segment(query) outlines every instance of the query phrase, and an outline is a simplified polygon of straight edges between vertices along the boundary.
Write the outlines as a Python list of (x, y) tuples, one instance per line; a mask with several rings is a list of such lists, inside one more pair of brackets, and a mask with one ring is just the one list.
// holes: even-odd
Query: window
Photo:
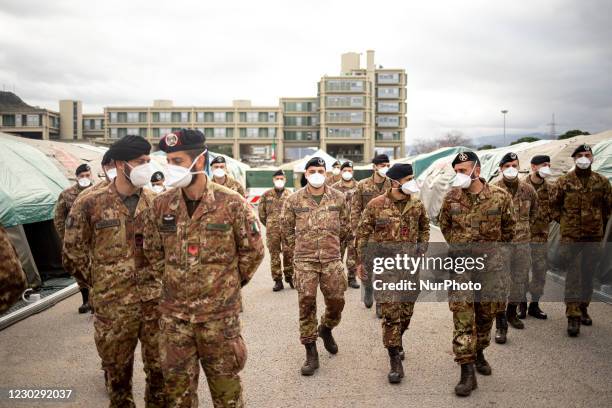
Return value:
[(398, 73), (378, 73), (377, 76), (378, 83), (385, 84), (398, 84), (400, 81), (400, 74)]
[(196, 122), (200, 122), (198, 123), (204, 122), (205, 113), (203, 112), (196, 112)]
[(318, 106), (316, 102), (284, 102), (283, 109), (288, 112), (314, 112), (317, 110)]
[(147, 133), (147, 129), (145, 128), (127, 128), (126, 130), (125, 128), (126, 134), (131, 135), (138, 135), (146, 138)]
[(378, 92), (377, 94), (379, 98), (399, 98), (400, 94), (400, 90), (399, 88), (391, 87), (380, 87), (378, 88)]
[(118, 112), (117, 115), (117, 121), (120, 123), (126, 123), (127, 121), (127, 112)]
[(110, 123), (117, 123), (118, 121), (118, 119), (117, 112), (110, 112)]
[(247, 112), (246, 115), (246, 121), (249, 123), (254, 123), (258, 122), (259, 118), (259, 116), (257, 112)]
[(226, 137), (226, 128), (214, 128), (214, 136), (212, 137), (218, 138), (222, 138)]
[(381, 127), (399, 127), (400, 122), (398, 116), (377, 116), (376, 119), (377, 125)]
[(127, 112), (127, 122), (130, 123), (135, 123), (139, 122), (139, 113), (137, 112)]
[(327, 137), (334, 138), (363, 138), (363, 128), (327, 128)]
[(364, 107), (364, 97), (362, 96), (353, 97), (349, 96), (326, 96), (326, 102), (327, 106), (332, 107)]
[(2, 115), (2, 126), (9, 127), (14, 127), (15, 125), (15, 115)]
[(40, 126), (40, 116), (37, 114), (33, 115), (26, 115), (26, 126), (32, 127), (36, 127)]
[(172, 112), (171, 115), (171, 122), (178, 123), (188, 123), (190, 120), (190, 112)]
[(226, 121), (226, 112), (214, 112), (214, 122), (221, 123), (227, 122)]
[(293, 141), (304, 141), (319, 140), (319, 131), (284, 131), (284, 140)]
[(355, 112), (347, 111), (342, 111), (338, 112), (327, 112), (327, 122), (346, 123), (360, 123), (364, 121), (364, 112), (359, 111)]
[(326, 83), (326, 90), (329, 91), (352, 92), (364, 92), (364, 80), (327, 80)]
[(376, 140), (387, 141), (399, 141), (400, 139), (400, 132), (387, 131), (383, 131), (379, 132), (377, 131), (375, 136)]
[(381, 112), (390, 112), (395, 113), (399, 112), (399, 102), (378, 102), (378, 111)]

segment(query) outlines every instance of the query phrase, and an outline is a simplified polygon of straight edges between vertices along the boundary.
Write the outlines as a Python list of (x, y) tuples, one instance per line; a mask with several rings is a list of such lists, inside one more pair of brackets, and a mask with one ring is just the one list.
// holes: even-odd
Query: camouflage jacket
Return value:
[(487, 242), (513, 242), (515, 231), (516, 217), (511, 197), (505, 190), (487, 183), (482, 179), (480, 180), (485, 184), (481, 192), (471, 198), (468, 191), (460, 188), (452, 188), (444, 197), (438, 218), (440, 228), (447, 243), (451, 244), (460, 243)]
[(259, 224), (246, 200), (234, 191), (212, 182), (207, 178), (206, 188), (200, 202), (193, 215), (189, 217), (181, 188), (172, 189), (157, 196), (152, 207), (148, 213), (145, 225), (144, 242), (145, 253), (152, 265), (156, 276), (162, 280), (161, 310), (180, 319), (193, 322), (203, 322), (239, 313), (242, 309), (241, 288), (250, 281), (263, 258), (264, 251)]
[(331, 186), (341, 181), (342, 181), (341, 175), (339, 175), (335, 176), (330, 172), (326, 174), (325, 183), (326, 185)]
[(391, 196), (391, 189), (385, 194), (377, 197), (368, 203), (358, 225), (355, 241), (359, 260), (363, 260), (365, 245), (369, 242), (399, 242), (422, 243), (419, 249), (424, 253), (427, 248), (430, 228), (428, 215), (421, 200), (411, 195), (406, 201), (402, 201), (403, 205), (401, 212), (397, 205), (398, 201)]
[(74, 185), (66, 189), (60, 193), (58, 200), (55, 206), (54, 220), (54, 224), (59, 237), (63, 241), (65, 230), (65, 221), (74, 203), (79, 195), (83, 192), (88, 191), (89, 187), (82, 189), (77, 182)]
[(352, 197), (357, 186), (358, 182), (352, 179), (348, 182), (343, 181), (345, 180), (341, 180), (331, 185), (331, 187), (337, 190), (342, 192), (345, 196), (347, 200), (347, 205), (350, 206)]
[(291, 193), (288, 189), (284, 188), (279, 196), (276, 189), (273, 188), (266, 191), (260, 198), (258, 206), (258, 213), (260, 221), (266, 226), (268, 232), (281, 232), (281, 214), (284, 203)]
[(225, 179), (225, 180), (223, 184), (215, 182), (213, 178), (213, 180), (216, 184), (221, 185), (240, 194), (242, 197), (246, 197), (246, 194), (243, 186), (236, 180), (230, 176), (226, 174)]
[(356, 231), (357, 229), (360, 218), (367, 204), (374, 198), (384, 193), (391, 188), (391, 181), (387, 178), (384, 179), (384, 184), (380, 190), (374, 181), (374, 174), (370, 177), (362, 180), (358, 182), (351, 199), (350, 213), (351, 215), (350, 221), (352, 231)]
[(145, 215), (153, 200), (154, 194), (141, 188), (138, 204), (133, 217), (119, 195), (114, 183), (82, 196), (76, 201), (66, 221), (66, 229), (64, 242), (63, 259), (64, 266), (76, 279), (87, 283), (92, 290), (92, 301), (96, 307), (103, 307), (114, 303), (129, 304), (156, 299), (160, 297), (161, 283), (154, 275), (150, 265), (143, 253), (143, 232)]
[(345, 196), (338, 190), (325, 186), (323, 196), (319, 204), (314, 199), (306, 186), (291, 195), (285, 202), (282, 215), (282, 227), (285, 234), (284, 238), (289, 254), (293, 254), (293, 259), (301, 261), (326, 262), (341, 259), (340, 249), (342, 244), (349, 237), (348, 230), (349, 216)]
[(587, 240), (587, 241), (602, 239), (609, 218), (612, 204), (612, 196), (610, 182), (603, 176), (592, 170), (585, 187), (573, 170), (558, 179), (553, 191), (552, 208), (554, 218), (560, 225), (561, 237), (567, 239), (575, 241)]
[(534, 184), (529, 175), (524, 180), (533, 186), (537, 195), (537, 210), (534, 221), (531, 226), (531, 242), (535, 242), (544, 243), (548, 241), (549, 225), (552, 220), (551, 207), (550, 209), (552, 194), (552, 185), (545, 180), (540, 184)]
[(7, 310), (18, 300), (23, 292), (27, 287), (27, 280), (15, 249), (11, 242), (5, 229), (0, 224), (0, 259), (3, 259), (0, 263), (0, 315)]
[(513, 242), (522, 243), (526, 243), (531, 241), (531, 229), (536, 219), (538, 206), (537, 197), (537, 193), (531, 184), (523, 180), (518, 180), (518, 186), (514, 196), (502, 178), (494, 183), (494, 185), (505, 190), (512, 198), (512, 203), (516, 217), (515, 232)]

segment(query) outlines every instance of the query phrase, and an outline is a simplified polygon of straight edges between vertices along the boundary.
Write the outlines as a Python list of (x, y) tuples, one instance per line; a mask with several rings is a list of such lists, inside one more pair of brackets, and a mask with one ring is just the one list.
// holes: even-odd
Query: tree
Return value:
[(490, 144), (486, 144), (482, 146), (478, 149), (481, 150), (485, 150), (494, 149), (497, 147), (495, 146)]
[(585, 131), (577, 130), (579, 129), (573, 129), (575, 130), (570, 130), (563, 134), (558, 137), (558, 140), (568, 139), (569, 138), (582, 135), (590, 135), (590, 133)]
[(540, 139), (535, 137), (527, 136), (528, 137), (523, 137), (518, 139), (510, 144), (511, 145), (513, 145), (524, 142), (532, 142), (540, 140)]
[(471, 139), (465, 137), (461, 132), (457, 131), (452, 131), (439, 138), (431, 140), (420, 140), (415, 143), (414, 148), (417, 154), (426, 153), (430, 152), (443, 147), (453, 147), (457, 146), (472, 147)]

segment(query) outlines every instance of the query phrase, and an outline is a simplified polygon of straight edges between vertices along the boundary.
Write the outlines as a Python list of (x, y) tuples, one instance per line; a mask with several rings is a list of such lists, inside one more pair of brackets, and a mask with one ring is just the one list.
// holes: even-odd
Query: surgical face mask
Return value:
[(91, 185), (91, 179), (86, 177), (84, 177), (78, 179), (78, 183), (80, 187), (85, 188)]
[(543, 179), (548, 177), (552, 174), (551, 170), (549, 166), (543, 166), (537, 170), (539, 177), (541, 177)]
[(402, 184), (401, 189), (402, 192), (407, 195), (418, 193), (420, 189), (415, 179), (412, 179)]
[(160, 185), (153, 185), (152, 188), (153, 191), (158, 194), (164, 191), (164, 187)]
[(475, 165), (468, 176), (468, 174), (461, 173), (457, 173), (452, 183), (452, 187), (459, 187), (463, 189), (465, 189), (469, 188), (472, 182), (472, 178), (471, 177), (476, 167)]
[(353, 173), (349, 171), (345, 171), (344, 173), (343, 171), (341, 177), (342, 175), (343, 180), (348, 181), (350, 181), (353, 177)]
[(191, 172), (191, 170), (195, 165), (197, 161), (202, 155), (206, 154), (206, 150), (195, 158), (191, 165), (187, 168), (180, 166), (168, 164), (165, 167), (164, 174), (167, 186), (180, 188), (187, 187), (191, 183), (193, 174), (197, 174), (206, 173), (203, 171), (199, 171)]
[(335, 176), (340, 175), (340, 169), (335, 167), (332, 170), (332, 174)]
[(112, 168), (106, 171), (106, 177), (107, 177), (109, 181), (113, 181), (116, 177), (117, 176), (117, 172), (116, 168)]
[(273, 181), (275, 188), (280, 190), (280, 189), (284, 188), (285, 184), (285, 180), (278, 179)]
[(130, 174), (128, 178), (134, 187), (140, 188), (146, 185), (150, 180), (154, 170), (151, 164), (147, 163), (133, 167), (126, 162), (126, 163), (131, 169)]
[(519, 173), (517, 169), (514, 167), (510, 167), (503, 170), (503, 177), (504, 177), (509, 180), (513, 180), (517, 177)]
[(380, 167), (382, 168), (378, 168), (377, 171), (380, 176), (385, 177), (387, 172), (389, 169), (389, 167)]
[(220, 168), (215, 168), (212, 173), (214, 177), (218, 178), (222, 178), (224, 177), (226, 173), (225, 173), (224, 169)]
[(589, 158), (585, 157), (580, 157), (574, 161), (577, 167), (584, 170), (585, 169), (589, 168), (591, 164), (591, 160)]
[(307, 179), (310, 185), (315, 188), (319, 188), (324, 185), (325, 181), (325, 176), (319, 173), (315, 173), (308, 176), (307, 175)]

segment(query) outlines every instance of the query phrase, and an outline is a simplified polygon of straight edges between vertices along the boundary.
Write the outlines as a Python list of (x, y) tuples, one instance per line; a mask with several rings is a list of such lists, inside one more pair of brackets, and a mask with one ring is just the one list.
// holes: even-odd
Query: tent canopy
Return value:
[(332, 169), (333, 164), (337, 159), (331, 156), (323, 150), (319, 149), (314, 153), (298, 160), (291, 162), (283, 164), (280, 168), (284, 170), (292, 170), (296, 173), (304, 173), (305, 171), (304, 167), (310, 158), (315, 157), (321, 157), (325, 161), (326, 165), (326, 170), (329, 171)]

